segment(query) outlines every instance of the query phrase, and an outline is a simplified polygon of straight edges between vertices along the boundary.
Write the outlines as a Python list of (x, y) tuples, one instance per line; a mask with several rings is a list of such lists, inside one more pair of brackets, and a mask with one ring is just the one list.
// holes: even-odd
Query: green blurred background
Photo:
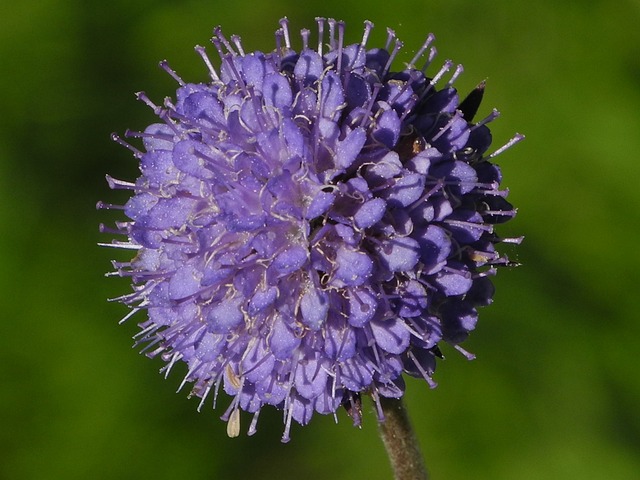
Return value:
[(116, 252), (95, 246), (109, 237), (98, 234), (97, 225), (118, 216), (94, 208), (96, 200), (123, 200), (105, 186), (104, 173), (133, 180), (138, 166), (128, 152), (110, 141), (109, 133), (142, 128), (154, 120), (150, 111), (132, 96), (141, 89), (157, 100), (174, 93), (175, 83), (155, 65), (164, 57), (188, 81), (204, 81), (207, 71), (191, 47), (206, 43), (215, 24), (242, 36), (246, 49), (271, 49), (278, 19), (287, 14), (293, 29), (314, 28), (314, 16), (332, 16), (347, 21), (347, 40), (359, 41), (364, 18), (377, 24), (371, 44), (383, 42), (386, 26), (394, 28), (407, 47), (401, 59), (407, 61), (429, 31), (437, 34), (438, 63), (450, 58), (465, 65), (465, 73), (455, 85), (464, 92), (488, 77), (488, 89), (480, 116), (498, 106), (503, 116), (492, 124), (496, 148), (518, 131), (528, 139), (498, 159), (520, 215), (500, 233), (527, 236), (523, 246), (509, 251), (524, 266), (498, 274), (496, 303), (482, 312), (479, 326), (465, 346), (479, 357), (470, 363), (450, 349), (435, 375), (440, 387), (431, 392), (422, 382), (409, 382), (406, 397), (433, 479), (640, 479), (640, 398), (638, 301), (640, 212), (640, 3), (636, 1), (473, 0), (368, 2), (273, 0), (266, 2), (158, 1), (3, 0), (0, 11), (0, 479), (76, 479), (386, 479), (391, 477), (369, 405), (363, 430), (354, 429), (342, 411), (337, 426), (330, 417), (315, 416), (310, 426), (293, 428), (293, 442), (282, 446), (280, 414), (265, 409), (256, 436), (227, 439), (220, 411), (196, 413), (197, 401), (174, 393), (181, 379), (179, 372), (164, 381), (157, 372), (162, 363), (146, 359), (130, 348), (135, 324), (116, 325), (126, 308), (104, 300), (129, 290), (126, 280), (103, 278)]

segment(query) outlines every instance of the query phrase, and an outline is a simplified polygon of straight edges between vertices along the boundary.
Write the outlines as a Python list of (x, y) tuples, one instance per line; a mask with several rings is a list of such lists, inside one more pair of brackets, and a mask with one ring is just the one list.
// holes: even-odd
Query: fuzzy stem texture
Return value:
[(385, 417), (385, 421), (379, 425), (379, 430), (391, 464), (395, 480), (424, 480), (428, 478), (423, 458), (416, 438), (410, 423), (406, 408), (401, 399), (379, 397)]

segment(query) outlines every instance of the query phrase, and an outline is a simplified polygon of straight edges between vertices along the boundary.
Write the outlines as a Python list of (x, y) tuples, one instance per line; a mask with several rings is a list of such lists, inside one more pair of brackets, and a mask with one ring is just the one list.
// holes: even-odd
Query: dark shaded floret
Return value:
[[(212, 40), (221, 62), (216, 70), (202, 47), (195, 47), (209, 69), (209, 83), (187, 84), (163, 62), (162, 66), (180, 83), (175, 98), (157, 107), (142, 93), (138, 95), (162, 120), (141, 132), (128, 132), (128, 137), (141, 137), (145, 151), (135, 150), (142, 174), (134, 184), (109, 178), (110, 186), (134, 191), (124, 210), (130, 220), (116, 225), (129, 240), (111, 245), (139, 251), (130, 263), (114, 263), (118, 274), (132, 277), (135, 292), (118, 299), (149, 314), (137, 338), (151, 357), (160, 356), (167, 362), (166, 375), (177, 361), (189, 366), (183, 383), (193, 383), (192, 394), (215, 401), (221, 387), (232, 399), (222, 418), (229, 421), (229, 436), (239, 434), (239, 409), (256, 414), (248, 431), (253, 434), (261, 407), (269, 404), (283, 410), (286, 442), (292, 419), (306, 425), (314, 412), (329, 414), (344, 406), (358, 425), (362, 392), (374, 398), (403, 396), (403, 373), (424, 378), (430, 386), (441, 341), (459, 347), (477, 322), (477, 307), (489, 304), (494, 290), (488, 276), (508, 260), (497, 252), (494, 225), (516, 215), (500, 187), (500, 169), (490, 161), (499, 151), (486, 156), (492, 138), (487, 125), (498, 113), (472, 124), (484, 90), (484, 81), (461, 104), (453, 82), (463, 69), (458, 65), (449, 81), (436, 88), (454, 65), (449, 61), (431, 78), (413, 65), (428, 51), (427, 65), (434, 58), (431, 35), (404, 71), (392, 72), (389, 68), (402, 45), (390, 30), (385, 49), (366, 47), (372, 24), (367, 21), (361, 43), (344, 46), (344, 24), (318, 18), (319, 43), (312, 49), (308, 30), (302, 30), (302, 51), (292, 49), (286, 19), (281, 22), (275, 51), (244, 53), (238, 37), (226, 38), (218, 28)], [(328, 47), (322, 36), (328, 23)], [(518, 134), (504, 148), (520, 140)]]

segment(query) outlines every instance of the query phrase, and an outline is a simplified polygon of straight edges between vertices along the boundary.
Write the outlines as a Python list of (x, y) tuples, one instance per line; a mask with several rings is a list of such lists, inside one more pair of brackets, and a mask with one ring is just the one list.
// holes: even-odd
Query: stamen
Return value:
[(487, 157), (489, 158), (493, 158), (497, 156), (516, 144), (523, 140), (526, 137), (523, 135), (518, 133), (504, 145), (494, 152)]
[[(198, 321), (192, 322), (186, 329), (182, 326), (177, 326), (175, 329), (173, 328), (166, 329), (163, 333), (167, 344), (173, 344), (172, 347), (175, 351), (181, 351), (183, 348), (190, 347), (200, 341), (206, 332), (206, 328), (200, 325)], [(176, 344), (177, 338), (181, 338), (181, 341)], [(173, 335), (174, 330), (176, 334)], [(194, 330), (194, 324), (196, 325)]]
[(105, 175), (108, 184), (111, 189), (117, 189), (132, 190), (136, 189), (136, 183), (128, 182), (116, 179), (107, 174), (106, 177)]
[(454, 345), (454, 348), (458, 351), (464, 356), (466, 357), (466, 359), (470, 361), (475, 359), (476, 357), (475, 355), (469, 352), (463, 348), (458, 345)]
[(484, 215), (500, 216), (513, 217), (517, 214), (517, 209), (513, 209), (509, 210), (483, 210), (481, 213)]
[[(221, 168), (229, 172), (235, 171), (229, 165), (223, 162), (217, 161), (215, 157), (208, 155), (193, 147), (189, 148), (189, 153), (201, 159), (206, 161), (208, 164), (213, 165), (217, 169)], [(220, 177), (219, 180), (223, 180)]]
[[(107, 299), (110, 302), (120, 302), (126, 304), (130, 304), (140, 299), (141, 294), (138, 292), (133, 293)], [(100, 246), (109, 246), (112, 244), (97, 244)]]
[(177, 81), (180, 86), (184, 86), (185, 84), (181, 77), (179, 77), (177, 73), (172, 69), (170, 67), (166, 59), (159, 62), (159, 66), (164, 70), (173, 78)]
[(147, 357), (150, 358), (154, 358), (159, 355), (160, 355), (164, 352), (166, 348), (164, 345), (160, 345), (154, 350), (147, 353), (146, 354)]
[(161, 369), (159, 373), (164, 373), (164, 378), (167, 379), (170, 373), (170, 372), (177, 361), (182, 358), (182, 354), (175, 352), (177, 353), (173, 353), (168, 363)]
[(229, 418), (227, 425), (227, 435), (231, 438), (235, 438), (239, 436), (240, 430), (240, 408), (235, 408), (232, 412)]
[(200, 412), (213, 386), (213, 382), (209, 381), (206, 385), (204, 391), (200, 392), (201, 399), (196, 410)]
[(371, 391), (371, 396), (375, 406), (376, 410), (377, 419), (379, 423), (381, 423), (385, 421), (385, 417), (384, 412), (381, 405), (379, 395), (376, 389)]
[(165, 110), (162, 110), (158, 115), (159, 118), (164, 121), (167, 126), (173, 130), (176, 136), (178, 136), (182, 133), (181, 131), (173, 120), (170, 116), (169, 112)]
[(383, 75), (386, 75), (388, 73), (395, 58), (404, 45), (401, 41), (396, 39), (395, 42), (393, 50), (390, 54), (390, 56), (383, 70)]
[(242, 385), (242, 381), (241, 377), (237, 376), (235, 373), (231, 364), (227, 364), (225, 371), (231, 385), (236, 389), (240, 389)]
[(429, 51), (429, 54), (426, 61), (421, 70), (424, 73), (431, 64), (436, 56), (437, 56), (437, 50), (435, 47), (431, 47)]
[(388, 102), (391, 105), (410, 88), (415, 81), (418, 80), (418, 74), (415, 70), (411, 70), (409, 74), (409, 80), (405, 82), (405, 83), (402, 87), (393, 98), (389, 99)]
[(488, 123), (494, 120), (500, 116), (500, 112), (496, 109), (494, 108), (490, 114), (470, 127), (470, 131), (472, 131), (483, 125)]
[(235, 46), (237, 50), (241, 56), (245, 56), (246, 55), (242, 46), (241, 37), (238, 35), (236, 35), (235, 34), (231, 36), (231, 40)]
[(164, 140), (170, 141), (174, 139), (172, 135), (170, 135), (157, 132), (153, 133), (134, 131), (127, 129), (123, 135), (127, 138), (148, 138)]
[(195, 361), (194, 359), (194, 365), (190, 367), (187, 373), (177, 389), (176, 393), (180, 392), (186, 383), (193, 380), (193, 374), (197, 372), (204, 364), (205, 363), (201, 361), (196, 359)]
[(214, 410), (216, 408), (218, 395), (221, 382), (220, 383), (220, 378), (219, 376), (215, 383), (213, 403), (212, 406)]
[(257, 424), (259, 416), (261, 410), (260, 409), (254, 413), (253, 417), (248, 430), (247, 434), (248, 436), (252, 436), (256, 433), (257, 429)]
[(133, 223), (134, 222), (124, 221), (116, 221), (115, 224), (118, 229), (122, 231), (127, 230)]
[(171, 110), (172, 113), (176, 113), (176, 108), (171, 98), (167, 96), (167, 97), (164, 98), (163, 105), (167, 110)]
[(457, 120), (459, 120), (461, 116), (457, 110), (456, 112), (445, 125), (441, 128), (439, 132), (433, 136), (432, 140), (437, 141), (446, 131), (450, 129)]
[(284, 35), (285, 46), (289, 51), (291, 48), (291, 46), (289, 33), (288, 26), (289, 22), (287, 17), (283, 17), (279, 22), (282, 28), (283, 35)]
[(119, 271), (108, 272), (103, 275), (108, 278), (111, 277), (132, 277), (138, 274), (137, 273), (137, 272), (130, 271), (118, 270)]
[(396, 36), (395, 32), (391, 28), (387, 28), (387, 38), (384, 49), (388, 51), (392, 41), (396, 38)]
[(514, 237), (502, 238), (499, 240), (503, 243), (515, 244), (519, 245), (524, 239), (524, 236), (519, 236), (521, 237)]
[(322, 17), (316, 17), (315, 19), (317, 23), (318, 27), (318, 45), (317, 52), (321, 57), (323, 54), (323, 47), (324, 27), (325, 21), (326, 19)]
[(96, 209), (100, 210), (104, 209), (105, 210), (123, 210), (126, 208), (122, 205), (118, 205), (114, 204), (106, 203), (102, 201), (98, 201), (96, 204)]
[(290, 401), (289, 406), (286, 410), (285, 425), (285, 429), (281, 438), (281, 442), (284, 443), (288, 443), (290, 440), (290, 431), (293, 409), (293, 405)]
[(194, 48), (196, 52), (200, 55), (208, 70), (211, 78), (213, 82), (219, 82), (220, 78), (219, 77), (208, 56), (204, 47), (197, 44)]
[(220, 41), (217, 37), (212, 37), (210, 40), (216, 49), (217, 53), (222, 61), (224, 59), (226, 54), (222, 51), (222, 45)]
[(220, 26), (216, 26), (218, 27), (215, 27), (213, 32), (215, 36), (216, 37), (220, 40), (227, 50), (229, 54), (233, 56), (237, 56), (237, 53), (233, 48), (231, 44), (227, 39), (222, 32), (222, 28)]
[(357, 393), (349, 392), (348, 397), (346, 402), (343, 401), (343, 405), (352, 419), (354, 427), (361, 428), (362, 424), (362, 411), (361, 396)]
[(373, 120), (373, 116), (372, 112), (374, 104), (378, 98), (378, 94), (382, 88), (382, 83), (377, 83), (373, 85), (373, 92), (369, 101), (362, 109), (364, 113), (363, 114), (360, 120), (359, 127), (366, 128)]
[(329, 30), (329, 42), (330, 50), (332, 51), (336, 49), (335, 36), (335, 32), (336, 20), (332, 18), (328, 18)]
[(282, 27), (274, 32), (276, 47), (275, 51), (273, 52), (274, 58), (274, 62), (278, 70), (281, 70), (281, 66), (282, 54), (281, 56), (282, 48), (282, 43), (284, 35)]
[(104, 224), (103, 223), (99, 224), (99, 232), (102, 233), (106, 233), (118, 235), (126, 235), (128, 232), (124, 229), (116, 229), (108, 227)]
[(435, 39), (435, 35), (431, 33), (427, 37), (424, 42), (407, 66), (409, 68), (415, 68), (415, 63), (421, 58), (425, 51), (432, 44)]
[(452, 86), (453, 84), (464, 70), (464, 68), (462, 64), (458, 64), (455, 70), (450, 79), (446, 84), (445, 87), (448, 88)]
[(413, 353), (414, 352), (408, 351), (407, 355), (411, 360), (414, 364), (425, 380), (431, 389), (436, 388), (438, 384), (431, 378), (430, 373), (425, 370), (420, 363)]
[(379, 83), (373, 84), (373, 91), (370, 99), (366, 106), (364, 107), (364, 111), (369, 114), (364, 114), (359, 126), (365, 128), (372, 119), (371, 116), (373, 106), (383, 85)]
[[(156, 337), (141, 350), (139, 352), (141, 355), (148, 351), (148, 350), (156, 345), (162, 341), (162, 338), (158, 337)], [(137, 347), (142, 343), (148, 340), (142, 339), (132, 345), (132, 349)], [(149, 356), (153, 356), (155, 355), (151, 355)]]
[(308, 48), (309, 41), (310, 37), (310, 30), (309, 30), (305, 28), (301, 29), (300, 34), (303, 44), (303, 50), (307, 50)]
[(134, 157), (139, 158), (143, 155), (143, 152), (142, 152), (135, 147), (131, 145), (127, 142), (121, 139), (116, 133), (112, 133), (111, 135), (111, 139), (120, 145), (128, 149), (133, 152), (134, 156)]
[[(486, 277), (494, 276), (498, 273), (496, 268), (492, 266), (492, 267), (484, 271), (476, 273), (471, 277), (474, 279)], [(490, 264), (493, 265), (500, 265), (504, 263), (502, 258), (497, 258), (493, 260), (492, 260)]]
[(134, 308), (117, 323), (120, 324), (120, 325), (124, 323), (136, 313), (142, 309), (140, 308)]
[(227, 53), (222, 59), (223, 63), (227, 62), (226, 63), (232, 75), (239, 85), (240, 88), (244, 94), (249, 94), (244, 80), (238, 71), (235, 64), (233, 60), (233, 56)]
[(448, 225), (455, 227), (458, 227), (462, 229), (468, 228), (472, 229), (481, 230), (489, 233), (493, 233), (493, 225), (463, 221), (461, 220), (445, 219), (444, 222)]
[(371, 21), (367, 20), (364, 22), (364, 26), (365, 25), (362, 39), (361, 44), (362, 47), (366, 47), (367, 42), (374, 25)]
[(158, 327), (155, 323), (151, 323), (146, 327), (142, 330), (133, 336), (134, 340), (144, 336), (146, 338), (150, 338), (149, 336), (150, 334), (154, 334), (158, 329)]
[(153, 110), (156, 115), (159, 115), (159, 113), (162, 109), (158, 106), (156, 105), (149, 99), (144, 91), (140, 91), (135, 93), (136, 99), (141, 101), (144, 103)]
[(441, 68), (435, 76), (431, 79), (430, 84), (432, 86), (436, 85), (439, 80), (440, 80), (444, 74), (450, 70), (454, 63), (450, 60), (446, 60), (442, 67)]
[[(345, 25), (343, 21), (337, 22), (338, 32), (338, 37), (337, 60), (337, 71), (338, 73), (342, 72), (342, 57), (343, 47), (344, 35)], [(347, 80), (348, 78), (351, 76), (347, 76)], [(346, 91), (346, 84), (345, 89)]]

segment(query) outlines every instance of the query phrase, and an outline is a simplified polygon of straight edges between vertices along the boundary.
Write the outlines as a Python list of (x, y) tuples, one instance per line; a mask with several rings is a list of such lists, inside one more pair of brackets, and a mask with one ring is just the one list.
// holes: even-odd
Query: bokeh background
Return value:
[(503, 236), (526, 235), (525, 244), (508, 252), (523, 265), (498, 274), (495, 305), (482, 311), (480, 324), (465, 346), (479, 357), (471, 363), (449, 349), (435, 376), (440, 386), (431, 392), (422, 382), (410, 381), (406, 397), (433, 479), (640, 479), (640, 400), (638, 287), (640, 280), (640, 1), (574, 0), (477, 0), (417, 1), (271, 0), (263, 2), (171, 1), (4, 0), (0, 4), (0, 478), (9, 480), (78, 479), (387, 479), (391, 476), (369, 404), (363, 430), (354, 429), (342, 411), (337, 426), (330, 417), (315, 417), (309, 427), (294, 427), (292, 443), (282, 446), (280, 414), (264, 410), (256, 436), (227, 439), (220, 411), (195, 413), (196, 400), (173, 394), (182, 377), (176, 372), (166, 381), (156, 371), (162, 366), (130, 349), (136, 323), (117, 325), (126, 308), (104, 300), (129, 290), (125, 279), (104, 277), (116, 252), (95, 246), (110, 239), (98, 233), (97, 223), (114, 220), (113, 212), (95, 211), (96, 200), (122, 200), (103, 181), (107, 172), (119, 178), (135, 179), (138, 167), (129, 152), (110, 141), (110, 132), (144, 128), (154, 118), (132, 93), (143, 89), (155, 100), (174, 93), (175, 83), (155, 65), (166, 57), (185, 80), (206, 81), (206, 70), (191, 47), (207, 42), (213, 25), (243, 36), (245, 49), (271, 49), (278, 19), (287, 14), (294, 30), (314, 26), (314, 16), (332, 16), (347, 21), (347, 40), (359, 41), (364, 18), (377, 24), (371, 44), (385, 40), (385, 25), (394, 28), (407, 47), (400, 60), (408, 60), (428, 32), (436, 33), (440, 61), (450, 58), (465, 65), (465, 73), (455, 85), (465, 92), (487, 77), (488, 87), (480, 116), (498, 106), (503, 116), (492, 124), (496, 148), (518, 131), (528, 139), (498, 158), (520, 215), (501, 230)]

